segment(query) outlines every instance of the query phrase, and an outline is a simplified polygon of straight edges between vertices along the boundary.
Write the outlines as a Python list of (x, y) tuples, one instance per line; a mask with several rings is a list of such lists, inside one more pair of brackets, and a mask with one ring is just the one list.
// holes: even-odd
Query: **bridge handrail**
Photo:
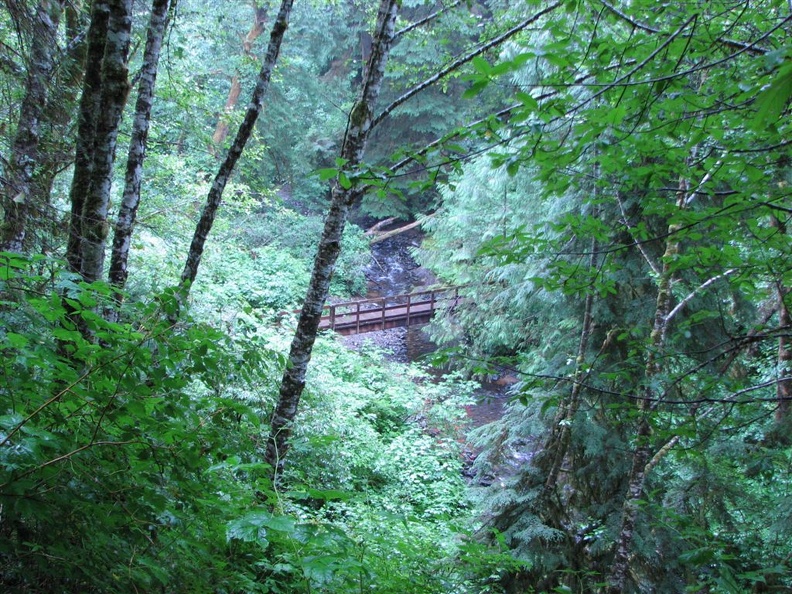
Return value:
[[(322, 319), (329, 322), (329, 329), (335, 329), (337, 318), (354, 317), (358, 326), (360, 325), (360, 314), (373, 310), (364, 308), (367, 305), (378, 305), (373, 309), (382, 311), (383, 323), (387, 312), (397, 309), (406, 308), (407, 325), (409, 325), (413, 306), (419, 306), (431, 302), (430, 308), (433, 312), (436, 304), (440, 302), (454, 301), (458, 300), (460, 286), (451, 286), (390, 296), (381, 297), (324, 305), (323, 311), (328, 310), (327, 314), (323, 313)], [(344, 308), (353, 308), (345, 312)]]

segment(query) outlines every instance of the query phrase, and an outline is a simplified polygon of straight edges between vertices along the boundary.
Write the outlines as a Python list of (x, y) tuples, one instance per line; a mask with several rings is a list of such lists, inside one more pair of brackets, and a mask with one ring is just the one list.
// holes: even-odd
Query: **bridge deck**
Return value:
[(454, 287), (372, 299), (335, 304), (325, 306), (326, 314), (321, 317), (320, 330), (329, 329), (345, 335), (356, 334), (398, 327), (405, 327), (427, 323), (437, 309), (451, 307), (459, 301), (458, 287)]

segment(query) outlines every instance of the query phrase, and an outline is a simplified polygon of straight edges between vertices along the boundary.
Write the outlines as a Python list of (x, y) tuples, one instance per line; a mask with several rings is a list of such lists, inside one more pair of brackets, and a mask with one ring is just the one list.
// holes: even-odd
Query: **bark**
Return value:
[[(125, 185), (114, 232), (109, 275), (109, 282), (118, 289), (124, 289), (128, 276), (127, 266), (132, 233), (139, 205), (143, 165), (144, 161), (160, 53), (169, 13), (175, 7), (175, 0), (153, 0), (146, 44), (141, 71), (125, 176)], [(119, 305), (123, 297), (120, 292), (116, 292), (114, 298)]]
[(91, 12), (91, 20), (87, 35), (85, 66), (82, 95), (80, 99), (74, 168), (70, 194), (71, 210), (66, 255), (66, 259), (72, 272), (79, 273), (81, 269), (81, 242), (83, 222), (83, 209), (86, 197), (89, 192), (92, 178), (96, 125), (95, 117), (101, 107), (101, 98), (102, 76), (101, 65), (104, 51), (109, 19), (109, 9), (106, 0), (94, 0)]
[[(658, 376), (662, 370), (660, 360), (665, 345), (671, 309), (672, 297), (673, 270), (670, 265), (680, 248), (676, 235), (679, 230), (677, 225), (669, 225), (665, 252), (662, 259), (663, 265), (658, 282), (658, 289), (653, 324), (647, 352), (644, 375), (645, 387), (641, 390), (638, 405), (641, 416), (638, 427), (626, 497), (622, 511), (622, 521), (616, 551), (612, 563), (608, 589), (608, 594), (620, 594), (624, 592), (630, 565), (630, 560), (637, 516), (648, 470), (651, 466), (653, 444), (651, 439), (652, 431), (649, 421), (649, 415), (656, 405), (656, 394), (652, 386), (652, 379)], [(680, 179), (680, 187), (677, 199), (677, 205), (681, 210), (687, 204), (687, 182)]]
[[(788, 432), (792, 414), (792, 367), (792, 339), (789, 334), (792, 329), (792, 317), (786, 300), (790, 294), (790, 289), (779, 280), (776, 287), (779, 319), (778, 324), (779, 335), (778, 348), (778, 380), (776, 388), (777, 406), (775, 413), (775, 421), (779, 435), (783, 435), (783, 441), (787, 443), (790, 439)], [(785, 222), (773, 216), (770, 224), (777, 228), (781, 234), (787, 235), (787, 226)]]
[(74, 162), (76, 123), (85, 67), (86, 34), (90, 15), (85, 12), (80, 2), (66, 2), (61, 19), (63, 27), (58, 36), (65, 35), (58, 49), (54, 67), (48, 85), (48, 94), (43, 114), (38, 158), (31, 188), (31, 203), (35, 208), (35, 212), (31, 211), (27, 217), (25, 250), (46, 253), (57, 253), (62, 250), (62, 216), (60, 210), (53, 205), (51, 199), (56, 178), (71, 167)]
[[(228, 116), (233, 111), (237, 104), (241, 91), (241, 83), (237, 74), (232, 77), (231, 88), (224, 109), (223, 114), (219, 119), (212, 137), (213, 145), (221, 145), (227, 138), (229, 131)], [(244, 55), (251, 55), (253, 45), (258, 38), (263, 33), (267, 15), (267, 7), (255, 5), (254, 22), (244, 39), (243, 44)]]
[[(264, 460), (270, 466), (274, 480), (280, 474), (287, 451), (293, 422), (296, 416), (301, 395), (305, 386), (305, 376), (320, 322), (322, 308), (328, 296), (330, 281), (341, 247), (341, 239), (350, 207), (360, 195), (360, 190), (354, 186), (346, 189), (335, 182), (331, 192), (331, 203), (316, 256), (308, 290), (291, 346), (288, 363), (281, 383), (277, 405), (272, 417), (271, 428)], [(400, 2), (396, 0), (381, 0), (373, 45), (359, 97), (350, 114), (340, 156), (346, 163), (345, 168), (353, 180), (355, 171), (361, 164), (373, 120), (373, 108), (379, 95), (390, 50), (394, 39), (396, 18)]]
[(35, 200), (34, 181), (35, 171), (40, 162), (39, 147), (41, 139), (41, 125), (48, 97), (50, 80), (54, 66), (54, 55), (57, 48), (56, 39), (63, 2), (39, 2), (31, 17), (31, 46), (25, 93), (22, 103), (15, 137), (13, 141), (6, 181), (0, 193), (0, 201), (5, 217), (0, 238), (0, 251), (22, 252), (24, 248), (28, 216), (30, 210), (44, 207)]
[(132, 0), (110, 0), (108, 4), (109, 12), (108, 27), (103, 58), (100, 109), (94, 116), (97, 122), (96, 126), (90, 191), (86, 193), (83, 204), (80, 252), (81, 275), (86, 282), (98, 281), (102, 276), (106, 243), (109, 227), (107, 217), (113, 173), (119, 124), (130, 87), (128, 78), (127, 59), (131, 36), (131, 26)]
[(381, 229), (393, 223), (396, 219), (396, 217), (391, 217), (378, 222), (368, 229), (365, 233), (366, 236), (375, 236), (382, 232)]
[(221, 165), (210, 189), (207, 200), (196, 228), (181, 277), (183, 294), (185, 298), (190, 286), (196, 278), (206, 240), (211, 229), (222, 199), (222, 194), (235, 166), (241, 155), (260, 113), (263, 101), (279, 54), (282, 41), (287, 28), (293, 0), (283, 0), (272, 28), (267, 52), (251, 99), (245, 117), (229, 150), (224, 161)]
[[(367, 231), (366, 235), (370, 237), (370, 243), (375, 244), (402, 233), (406, 232), (423, 224), (434, 216), (434, 213), (413, 222), (388, 231), (381, 231), (376, 225)], [(389, 218), (387, 221), (383, 221), (382, 226), (385, 226), (394, 220)]]
[(229, 130), (228, 116), (234, 109), (241, 93), (241, 84), (238, 75), (233, 75), (231, 83), (231, 87), (224, 109), (223, 114), (218, 121), (216, 128), (212, 136), (212, 142), (216, 145), (221, 145), (228, 136)]
[[(583, 369), (593, 325), (593, 313), (594, 295), (590, 291), (586, 297), (584, 309), (583, 322), (579, 341), (574, 378), (569, 397), (566, 401), (561, 403), (555, 417), (551, 434), (544, 449), (550, 462), (542, 493), (540, 507), (545, 507), (553, 494), (557, 492), (558, 480), (562, 466), (568, 452), (571, 439), (572, 422), (579, 409), (580, 399), (583, 384), (588, 373)], [(591, 248), (590, 268), (595, 271), (597, 264), (597, 241), (592, 241)]]
[(775, 420), (779, 427), (785, 427), (789, 423), (792, 409), (792, 339), (789, 335), (792, 328), (792, 318), (785, 299), (790, 293), (788, 288), (779, 285), (778, 293), (779, 328), (778, 359), (777, 405), (775, 416)]

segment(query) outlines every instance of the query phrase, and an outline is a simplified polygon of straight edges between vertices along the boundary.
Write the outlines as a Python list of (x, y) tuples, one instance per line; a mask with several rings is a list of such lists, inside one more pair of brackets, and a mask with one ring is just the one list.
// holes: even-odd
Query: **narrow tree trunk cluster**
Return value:
[[(658, 283), (655, 311), (649, 342), (646, 348), (646, 359), (644, 373), (645, 387), (639, 390), (637, 406), (640, 414), (627, 490), (622, 510), (622, 522), (615, 553), (612, 563), (608, 589), (608, 594), (620, 594), (624, 593), (629, 571), (636, 521), (647, 475), (654, 445), (652, 441), (652, 430), (649, 417), (658, 404), (658, 395), (652, 387), (652, 380), (658, 377), (662, 371), (661, 361), (665, 347), (672, 302), (672, 285), (674, 280), (673, 259), (679, 252), (680, 246), (677, 237), (679, 225), (669, 225), (662, 267)], [(684, 209), (688, 199), (688, 182), (683, 179), (680, 183), (677, 199), (677, 208)]]
[(72, 208), (66, 258), (73, 271), (78, 272), (87, 283), (100, 279), (103, 271), (105, 244), (109, 229), (107, 218), (119, 123), (129, 90), (127, 59), (131, 35), (132, 0), (96, 0), (93, 5), (89, 30), (85, 76), (80, 106), (74, 175), (70, 195)]
[[(118, 289), (124, 288), (128, 275), (127, 267), (132, 233), (140, 201), (143, 165), (145, 157), (148, 133), (161, 48), (168, 20), (169, 10), (173, 8), (175, 0), (153, 0), (151, 14), (144, 53), (127, 162), (123, 195), (115, 225), (109, 273), (109, 282)], [(114, 299), (120, 304), (122, 293), (117, 292)]]

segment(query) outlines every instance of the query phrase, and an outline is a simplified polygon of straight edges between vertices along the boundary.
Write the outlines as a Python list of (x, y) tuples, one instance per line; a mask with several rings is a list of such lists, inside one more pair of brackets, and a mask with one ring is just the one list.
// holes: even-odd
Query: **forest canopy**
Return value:
[[(0, 16), (0, 584), (7, 592), (286, 592), (501, 593), (786, 592), (792, 589), (792, 242), (788, 228), (792, 211), (792, 4), (787, 0), (713, 0), (709, 2), (493, 0), (263, 0), (222, 2), (186, 0), (3, 0)], [(408, 231), (415, 242), (406, 258), (460, 295), (426, 328), (437, 348), (433, 373), (369, 346), (352, 350), (332, 331), (319, 331), (327, 303), (363, 298), (371, 288), (373, 242)], [(473, 430), (468, 413), (482, 399), (480, 381), (498, 379), (507, 402), (500, 418)]]

